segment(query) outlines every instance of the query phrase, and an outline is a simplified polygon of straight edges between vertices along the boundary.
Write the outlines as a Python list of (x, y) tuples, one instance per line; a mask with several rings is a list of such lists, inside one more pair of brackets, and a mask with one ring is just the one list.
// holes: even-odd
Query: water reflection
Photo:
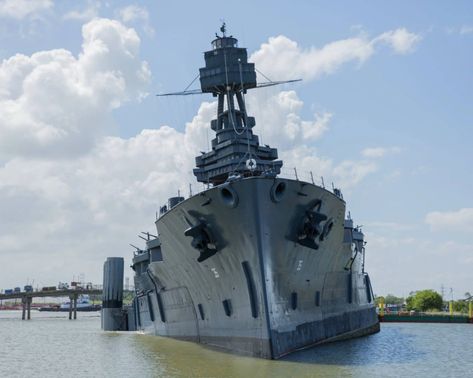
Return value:
[[(329, 344), (298, 352), (277, 361), (272, 361), (240, 356), (214, 351), (197, 344), (177, 341), (171, 339), (140, 335), (134, 335), (136, 345), (142, 356), (146, 356), (147, 361), (155, 366), (155, 376), (185, 377), (189, 376), (208, 377), (368, 377), (428, 376), (460, 376), (473, 369), (473, 362), (470, 358), (471, 349), (466, 348), (470, 343), (469, 339), (473, 336), (473, 326), (460, 328), (456, 325), (398, 324), (384, 324), (380, 333), (362, 338)], [(452, 359), (446, 351), (455, 344), (456, 359)], [(445, 341), (446, 333), (455, 343), (449, 345)], [(468, 361), (460, 364), (456, 362), (459, 358)], [(160, 368), (161, 374), (156, 373)]]
[(408, 332), (403, 328), (383, 326), (382, 333), (356, 339), (322, 345), (317, 347), (297, 352), (284, 358), (287, 361), (300, 362), (316, 364), (347, 365), (361, 365), (382, 364), (405, 363), (413, 362), (422, 358), (425, 354), (416, 343), (416, 335)]
[(233, 355), (212, 350), (197, 344), (165, 338), (122, 332), (101, 332), (100, 327), (100, 318), (81, 315), (77, 321), (34, 313), (32, 321), (21, 321), (21, 313), (1, 311), (0, 316), (0, 376), (11, 377), (115, 377), (333, 377), (438, 377), (473, 376), (473, 363), (472, 354), (473, 324), (383, 324), (380, 333), (364, 338), (329, 344), (298, 352), (277, 361), (273, 361)]

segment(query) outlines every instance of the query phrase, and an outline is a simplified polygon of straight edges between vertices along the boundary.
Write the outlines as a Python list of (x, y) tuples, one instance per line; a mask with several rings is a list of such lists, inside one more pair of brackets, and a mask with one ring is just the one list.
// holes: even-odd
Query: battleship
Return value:
[(352, 222), (340, 189), (329, 190), (312, 182), (281, 177), (282, 160), (278, 160), (277, 149), (259, 143), (258, 136), (253, 133), (255, 118), (247, 114), (245, 95), (248, 90), (278, 84), (282, 82), (257, 82), (254, 63), (248, 62), (247, 50), (238, 46), (237, 38), (227, 36), (224, 25), (212, 43), (212, 48), (204, 53), (205, 65), (199, 72), (201, 89), (168, 94), (210, 93), (217, 99), (217, 115), (209, 126), (215, 133), (210, 150), (196, 157), (195, 178), (207, 188), (186, 199), (182, 196), (172, 197), (161, 207), (155, 223), (158, 234), (145, 233), (146, 247), (135, 250), (132, 262), (134, 272), (135, 294), (131, 307), (125, 309), (122, 302), (123, 258), (108, 258), (104, 266), (104, 291), (102, 326), (104, 330), (123, 329), (196, 342), (229, 352), (276, 360), (294, 351), (328, 342), (368, 335), (380, 331), (370, 279), (365, 269), (365, 242), (362, 230)]

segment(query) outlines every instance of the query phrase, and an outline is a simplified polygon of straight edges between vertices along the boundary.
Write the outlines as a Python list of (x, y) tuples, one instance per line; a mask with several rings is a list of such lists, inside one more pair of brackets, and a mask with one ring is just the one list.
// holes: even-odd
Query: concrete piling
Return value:
[(27, 320), (31, 320), (31, 309), (32, 297), (26, 297), (25, 300), (26, 298), (27, 306)]
[(75, 321), (77, 318), (77, 295), (74, 295), (73, 300), (73, 317)]
[(73, 319), (72, 318), (72, 313), (73, 299), (71, 295), (69, 298), (69, 320)]
[(102, 330), (113, 331), (122, 329), (124, 320), (122, 312), (123, 292), (124, 259), (120, 257), (108, 257), (104, 264), (103, 285), (102, 312)]

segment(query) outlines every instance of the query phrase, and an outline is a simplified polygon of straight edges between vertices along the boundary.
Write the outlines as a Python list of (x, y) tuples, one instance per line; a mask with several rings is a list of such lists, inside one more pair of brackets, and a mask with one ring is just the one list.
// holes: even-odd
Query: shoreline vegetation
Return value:
[(450, 300), (446, 300), (437, 292), (430, 289), (415, 291), (411, 292), (407, 298), (395, 296), (391, 294), (384, 296), (375, 296), (375, 302), (378, 308), (383, 307), (385, 311), (390, 312), (394, 311), (399, 312), (405, 311), (412, 312), (412, 311), (433, 314), (442, 314), (446, 313), (453, 314), (469, 314), (470, 308), (470, 303), (473, 302), (473, 297), (468, 291), (464, 295), (464, 299)]
[(430, 289), (413, 292), (406, 298), (389, 295), (376, 297), (375, 301), (380, 322), (417, 322), (440, 323), (473, 323), (473, 300), (472, 296), (469, 292), (465, 293), (464, 299), (446, 301), (441, 295), (433, 290)]

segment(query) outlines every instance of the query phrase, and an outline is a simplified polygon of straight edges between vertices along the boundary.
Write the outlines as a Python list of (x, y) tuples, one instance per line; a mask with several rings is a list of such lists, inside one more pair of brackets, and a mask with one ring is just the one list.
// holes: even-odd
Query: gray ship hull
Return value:
[[(136, 272), (135, 281), (137, 292), (134, 317), (137, 327), (147, 333), (198, 342), (222, 349), (247, 355), (275, 359), (296, 350), (324, 342), (360, 336), (379, 331), (379, 325), (374, 307), (368, 276), (361, 271), (360, 257), (353, 258), (353, 243), (344, 227), (345, 203), (341, 198), (318, 186), (293, 180), (257, 177), (238, 180), (215, 187), (181, 202), (159, 218), (156, 223), (161, 244), (162, 258), (151, 260), (145, 270)], [(297, 228), (306, 211), (317, 201), (321, 201), (320, 209), (333, 224), (316, 249), (300, 244)], [(198, 263), (199, 251), (192, 246), (193, 237), (185, 235), (186, 230), (202, 224), (211, 239), (212, 255)]]

